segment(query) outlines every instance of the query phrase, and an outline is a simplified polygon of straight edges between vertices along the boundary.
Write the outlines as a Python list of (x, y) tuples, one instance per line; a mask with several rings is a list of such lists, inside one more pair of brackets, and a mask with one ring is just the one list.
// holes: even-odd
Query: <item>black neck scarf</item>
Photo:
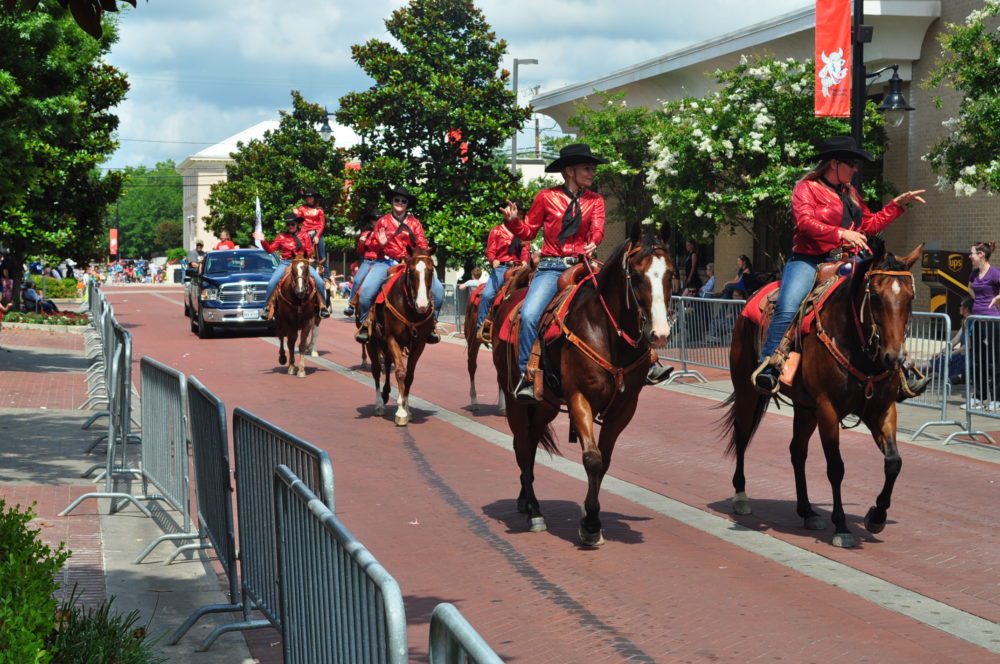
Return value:
[(842, 212), (841, 227), (847, 229), (861, 222), (862, 216), (861, 209), (853, 200), (850, 195), (850, 187), (846, 185), (837, 186), (828, 181), (826, 178), (821, 176), (819, 179), (827, 186), (836, 192), (842, 203)]
[(522, 241), (519, 237), (514, 237), (510, 243), (508, 251), (515, 258), (512, 260), (520, 260), (522, 252)]
[(283, 233), (289, 236), (294, 239), (297, 253), (302, 251), (303, 246), (302, 242), (297, 233), (293, 233), (288, 231), (283, 231)]
[(401, 219), (397, 219), (393, 214), (393, 219), (397, 221), (399, 225), (393, 234), (393, 238), (405, 230), (407, 232), (411, 244), (415, 245), (416, 241), (415, 234), (406, 223), (406, 215)]
[(582, 221), (582, 212), (580, 202), (583, 192), (582, 188), (578, 189), (577, 194), (574, 196), (565, 185), (560, 189), (569, 197), (570, 201), (563, 216), (561, 230), (557, 239), (560, 245), (578, 232)]

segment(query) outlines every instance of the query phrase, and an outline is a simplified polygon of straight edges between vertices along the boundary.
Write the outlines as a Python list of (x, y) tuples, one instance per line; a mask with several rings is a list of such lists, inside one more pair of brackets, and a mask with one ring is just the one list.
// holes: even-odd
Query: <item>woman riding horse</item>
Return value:
[[(312, 239), (305, 233), (298, 230), (301, 218), (293, 212), (287, 212), (284, 219), (286, 227), (284, 231), (278, 234), (272, 242), (268, 242), (263, 233), (253, 232), (253, 237), (261, 242), (262, 248), (269, 253), (279, 252), (281, 259), (274, 271), (267, 286), (265, 300), (269, 303), (275, 289), (290, 265), (293, 258), (297, 255), (302, 255), (310, 259), (312, 255)], [(328, 318), (330, 314), (328, 308), (327, 292), (324, 283), (315, 268), (310, 267), (310, 272), (321, 298), (321, 306), (319, 314), (321, 318)]]
[[(521, 320), (518, 344), (518, 364), (520, 379), (514, 391), (515, 398), (526, 401), (534, 401), (533, 378), (526, 373), (528, 361), (538, 333), (537, 326), (543, 312), (556, 292), (559, 278), (563, 272), (580, 261), (580, 256), (591, 256), (604, 238), (605, 207), (603, 197), (588, 188), (593, 184), (596, 164), (606, 164), (607, 160), (593, 154), (588, 144), (573, 144), (560, 149), (560, 156), (546, 167), (545, 172), (562, 174), (564, 185), (540, 191), (523, 220), (518, 217), (517, 207), (509, 201), (504, 210), (504, 224), (516, 237), (529, 243), (542, 228), (544, 239), (541, 261), (532, 279), (520, 313)], [(654, 365), (649, 371), (649, 381), (654, 384), (667, 378), (673, 368)]]
[[(502, 222), (490, 230), (487, 240), (486, 256), (491, 268), (490, 276), (481, 294), (474, 331), (480, 343), (490, 343), (489, 332), (483, 333), (483, 325), (492, 306), (497, 293), (503, 283), (508, 269), (528, 263), (530, 256), (530, 244), (516, 237)], [(518, 218), (523, 219), (523, 211), (520, 202), (514, 200), (513, 204), (517, 211)]]
[[(389, 193), (389, 199), (392, 205), (391, 213), (383, 216), (375, 224), (368, 246), (374, 249), (379, 256), (373, 263), (359, 291), (359, 318), (360, 328), (355, 337), (356, 342), (365, 344), (371, 336), (371, 323), (368, 314), (374, 300), (388, 276), (388, 269), (393, 261), (404, 262), (413, 250), (419, 249), (428, 250), (428, 245), (421, 223), (407, 211), (416, 204), (416, 197), (403, 188), (397, 188)], [(436, 323), (443, 302), (444, 288), (434, 273), (431, 284), (434, 303), (434, 319)], [(433, 329), (426, 342), (433, 344), (439, 342), (441, 337)]]

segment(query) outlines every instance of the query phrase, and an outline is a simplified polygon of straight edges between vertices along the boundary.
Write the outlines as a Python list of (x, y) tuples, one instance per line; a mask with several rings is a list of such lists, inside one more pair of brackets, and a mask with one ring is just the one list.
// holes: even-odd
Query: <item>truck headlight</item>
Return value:
[(201, 291), (200, 299), (203, 301), (210, 300), (219, 300), (219, 289), (215, 288), (206, 288)]

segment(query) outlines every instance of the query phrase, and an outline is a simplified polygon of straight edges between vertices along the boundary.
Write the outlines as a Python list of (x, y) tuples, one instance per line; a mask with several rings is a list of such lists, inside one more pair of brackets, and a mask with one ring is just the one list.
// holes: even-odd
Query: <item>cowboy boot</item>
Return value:
[(770, 396), (776, 393), (780, 388), (781, 366), (783, 362), (783, 357), (776, 353), (770, 357), (765, 359), (751, 375), (751, 380), (755, 389), (762, 394)]
[(371, 319), (369, 318), (359, 329), (355, 336), (355, 340), (359, 343), (364, 344), (370, 340), (371, 330)]

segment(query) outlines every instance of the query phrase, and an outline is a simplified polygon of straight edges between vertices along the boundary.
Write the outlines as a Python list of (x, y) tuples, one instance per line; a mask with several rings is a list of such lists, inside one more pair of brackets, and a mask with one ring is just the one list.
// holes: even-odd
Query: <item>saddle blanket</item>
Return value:
[[(756, 292), (746, 304), (742, 310), (740, 315), (749, 319), (760, 327), (764, 327), (770, 319), (773, 314), (774, 305), (769, 296), (777, 291), (781, 281), (777, 281), (767, 284)], [(824, 291), (819, 296), (801, 321), (801, 333), (806, 334), (811, 331), (811, 327), (817, 313), (829, 297), (849, 277), (841, 276)]]
[(388, 278), (380, 289), (375, 301), (376, 304), (385, 302), (385, 295), (393, 286), (396, 281), (405, 273), (405, 269), (402, 269), (390, 274)]
[(468, 306), (478, 308), (481, 302), (482, 294), (487, 282), (484, 282), (476, 287), (474, 291), (470, 295), (469, 302)]

